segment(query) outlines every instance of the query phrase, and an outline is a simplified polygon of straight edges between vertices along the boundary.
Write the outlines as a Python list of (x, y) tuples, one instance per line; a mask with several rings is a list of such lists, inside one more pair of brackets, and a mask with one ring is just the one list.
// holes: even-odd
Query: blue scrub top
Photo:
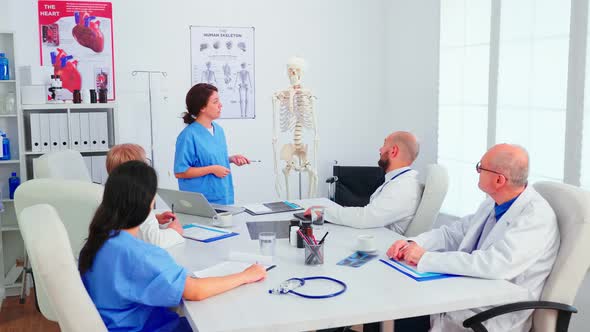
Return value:
[(167, 252), (160, 248), (137, 239), (125, 231), (121, 231), (118, 235), (108, 239), (96, 255), (91, 268), (81, 277), (84, 285), (100, 314), (102, 319), (109, 331), (175, 331), (180, 324), (179, 315), (167, 308), (179, 305), (181, 300), (187, 276), (187, 272), (183, 267), (179, 266)]
[[(174, 168), (174, 173), (182, 173), (186, 171), (191, 167), (202, 167), (214, 165), (219, 165), (230, 168), (226, 139), (222, 128), (214, 122), (212, 123), (214, 130), (214, 136), (202, 125), (196, 121), (186, 127), (177, 137), (176, 146)], [(233, 182), (231, 173), (223, 178), (219, 178), (213, 174), (208, 174), (201, 177), (182, 179), (178, 179), (179, 189), (183, 191), (199, 192), (203, 194), (209, 202), (217, 204), (229, 205), (234, 204)]]

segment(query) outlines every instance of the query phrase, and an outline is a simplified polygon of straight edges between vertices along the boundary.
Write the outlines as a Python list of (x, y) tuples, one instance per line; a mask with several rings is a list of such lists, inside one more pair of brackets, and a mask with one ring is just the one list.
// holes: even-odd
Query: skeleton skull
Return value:
[(288, 60), (287, 67), (287, 72), (290, 82), (291, 86), (296, 86), (301, 85), (302, 78), (303, 74), (306, 64), (304, 59), (297, 57), (292, 57)]

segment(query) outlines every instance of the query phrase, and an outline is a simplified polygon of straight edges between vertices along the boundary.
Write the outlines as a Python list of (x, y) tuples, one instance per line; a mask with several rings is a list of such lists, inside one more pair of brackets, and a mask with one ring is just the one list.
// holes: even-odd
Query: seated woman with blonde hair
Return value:
[[(144, 222), (140, 226), (138, 234), (138, 238), (146, 242), (165, 248), (184, 242), (182, 227), (175, 215), (170, 211), (166, 211), (158, 214), (152, 211)], [(137, 160), (149, 164), (145, 151), (141, 146), (136, 144), (127, 143), (113, 146), (108, 152), (106, 160), (106, 169), (109, 174), (118, 166), (128, 161)], [(160, 228), (160, 225), (168, 224), (165, 228)]]

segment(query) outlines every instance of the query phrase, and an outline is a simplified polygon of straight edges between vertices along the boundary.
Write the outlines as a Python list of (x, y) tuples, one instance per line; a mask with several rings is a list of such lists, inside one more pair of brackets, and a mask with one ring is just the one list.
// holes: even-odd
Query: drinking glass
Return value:
[(274, 232), (261, 232), (259, 235), (260, 250), (262, 255), (269, 256), (274, 256), (275, 252), (276, 242), (276, 233)]

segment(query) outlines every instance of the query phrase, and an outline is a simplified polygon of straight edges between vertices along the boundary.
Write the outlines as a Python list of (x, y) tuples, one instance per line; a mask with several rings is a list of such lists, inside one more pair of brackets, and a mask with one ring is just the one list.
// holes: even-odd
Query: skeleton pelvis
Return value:
[(307, 161), (307, 154), (308, 144), (302, 144), (298, 150), (294, 144), (284, 144), (281, 149), (280, 156), (281, 160), (289, 162), (293, 161), (294, 157), (298, 157), (299, 161), (303, 162)]

